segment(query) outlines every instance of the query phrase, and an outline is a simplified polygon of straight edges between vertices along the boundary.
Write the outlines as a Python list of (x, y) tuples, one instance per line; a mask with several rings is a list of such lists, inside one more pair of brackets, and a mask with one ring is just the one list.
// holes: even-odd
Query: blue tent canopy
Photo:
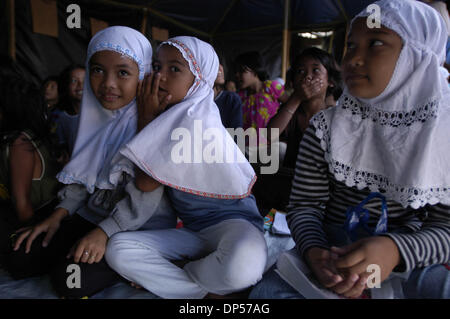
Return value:
[[(179, 25), (183, 24), (189, 27), (191, 31), (196, 30), (199, 35), (212, 37), (240, 33), (250, 32), (260, 29), (270, 29), (281, 30), (284, 23), (284, 13), (286, 0), (156, 0), (152, 1), (134, 0), (129, 1), (117, 0), (100, 0), (88, 2), (130, 9), (147, 9), (151, 16), (169, 24), (174, 19)], [(290, 0), (289, 10), (291, 19), (290, 29), (297, 30), (338, 26), (346, 22), (374, 1), (370, 0)]]
[[(154, 26), (168, 30), (169, 36), (184, 35), (193, 35), (213, 44), (227, 70), (231, 70), (232, 62), (237, 55), (246, 51), (255, 50), (260, 51), (266, 61), (267, 70), (272, 77), (280, 76), (286, 0), (103, 0), (58, 0), (58, 38), (33, 33), (30, 0), (15, 0), (15, 6), (15, 42), (17, 59), (20, 67), (36, 82), (40, 82), (47, 76), (57, 74), (66, 66), (71, 63), (83, 64), (87, 45), (91, 37), (90, 18), (101, 20), (111, 25), (127, 25), (143, 32), (151, 38), (151, 31)], [(343, 34), (350, 19), (374, 0), (289, 0), (289, 29), (292, 33), (303, 31), (318, 31), (339, 30)], [(82, 29), (69, 29), (65, 27), (68, 14), (66, 9), (69, 4), (79, 4), (82, 15)], [(341, 47), (335, 51), (342, 51), (344, 37), (335, 40)], [(156, 45), (156, 41), (151, 42)]]

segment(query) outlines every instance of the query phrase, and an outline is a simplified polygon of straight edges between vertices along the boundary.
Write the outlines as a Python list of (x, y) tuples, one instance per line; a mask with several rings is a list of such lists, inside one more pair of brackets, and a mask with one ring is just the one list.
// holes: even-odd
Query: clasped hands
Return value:
[(363, 292), (366, 287), (367, 280), (371, 273), (367, 272), (369, 265), (374, 264), (380, 266), (381, 276), (381, 282), (385, 280), (396, 266), (400, 263), (400, 253), (394, 241), (388, 237), (382, 236), (375, 236), (359, 240), (349, 245), (341, 247), (333, 247), (329, 250), (321, 248), (315, 247), (308, 249), (305, 255), (307, 262), (321, 284), (332, 291), (341, 296), (349, 298), (358, 298)]

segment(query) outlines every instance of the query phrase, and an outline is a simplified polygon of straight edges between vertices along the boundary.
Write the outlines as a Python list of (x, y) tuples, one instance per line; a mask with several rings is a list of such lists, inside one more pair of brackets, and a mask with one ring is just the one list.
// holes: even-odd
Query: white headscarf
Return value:
[[(381, 7), (381, 24), (397, 33), (403, 39), (403, 46), (390, 82), (380, 95), (371, 99), (363, 99), (352, 96), (346, 87), (336, 107), (318, 113), (312, 120), (326, 157), (330, 170), (338, 181), (343, 181), (348, 186), (360, 189), (367, 187), (371, 190), (384, 193), (387, 198), (398, 202), (404, 207), (418, 208), (427, 204), (450, 204), (450, 91), (446, 80), (440, 71), (445, 59), (445, 47), (447, 36), (444, 23), (435, 10), (421, 2), (410, 0), (383, 0), (374, 3)], [(364, 10), (354, 20), (371, 14)]]
[[(176, 189), (202, 196), (228, 199), (248, 196), (256, 179), (253, 169), (222, 124), (219, 111), (214, 101), (213, 85), (216, 78), (219, 66), (218, 57), (211, 45), (196, 38), (183, 36), (173, 38), (161, 44), (174, 46), (181, 52), (195, 78), (194, 82), (183, 100), (162, 113), (121, 149), (120, 153), (137, 165), (143, 171), (161, 183)], [(210, 141), (195, 139), (194, 135), (200, 132), (200, 139), (207, 129), (214, 129), (217, 134), (216, 139), (224, 154), (232, 154), (236, 158), (231, 162), (225, 160), (221, 163), (207, 163), (202, 155)], [(176, 146), (182, 140), (172, 139), (172, 134), (181, 128), (185, 132), (189, 132), (192, 138), (189, 149), (191, 156), (192, 163), (177, 163), (173, 160), (172, 151), (176, 152)], [(203, 131), (200, 131), (199, 122)]]
[[(76, 141), (70, 162), (64, 168), (57, 176), (58, 180), (65, 184), (77, 183), (85, 185), (89, 193), (93, 193), (95, 188), (106, 189), (111, 189), (115, 187), (118, 179), (113, 181), (109, 180), (112, 159), (122, 145), (127, 142), (136, 134), (137, 122), (137, 111), (135, 99), (127, 105), (117, 110), (112, 111), (103, 108), (92, 91), (89, 79), (89, 60), (96, 52), (106, 50), (117, 52), (135, 61), (139, 68), (139, 79), (143, 80), (145, 73), (150, 72), (152, 55), (152, 46), (145, 36), (132, 28), (121, 26), (113, 26), (98, 32), (91, 40), (88, 47), (86, 63), (86, 79), (84, 85), (80, 117)], [(130, 165), (122, 169), (128, 172), (133, 169)]]

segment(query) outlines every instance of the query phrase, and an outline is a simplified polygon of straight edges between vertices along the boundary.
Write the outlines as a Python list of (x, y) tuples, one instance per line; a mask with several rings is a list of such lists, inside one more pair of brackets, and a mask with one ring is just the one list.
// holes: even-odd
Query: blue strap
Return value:
[[(372, 192), (362, 201), (355, 207), (351, 206), (347, 209), (346, 216), (346, 221), (344, 225), (344, 229), (346, 230), (350, 237), (352, 241), (356, 241), (358, 237), (357, 231), (358, 227), (362, 227), (367, 233), (371, 235), (376, 235), (388, 232), (387, 231), (387, 221), (388, 221), (386, 200), (384, 196), (377, 192)], [(367, 224), (369, 219), (369, 211), (363, 207), (374, 198), (380, 198), (382, 202), (382, 209), (380, 218), (374, 230), (370, 230)]]

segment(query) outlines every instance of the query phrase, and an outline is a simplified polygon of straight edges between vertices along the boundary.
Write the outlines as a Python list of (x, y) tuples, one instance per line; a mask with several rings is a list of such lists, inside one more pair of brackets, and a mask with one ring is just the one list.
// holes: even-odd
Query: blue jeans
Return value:
[[(403, 282), (403, 291), (405, 298), (414, 299), (422, 298), (423, 299), (450, 299), (450, 270), (445, 266), (440, 264), (436, 264), (423, 268), (413, 270), (410, 275), (407, 281)], [(265, 273), (262, 279), (252, 290), (249, 296), (250, 299), (306, 299), (286, 282), (275, 272), (276, 264)], [(337, 227), (328, 227), (324, 226), (326, 232), (328, 236), (329, 241), (335, 245), (340, 246), (348, 243), (348, 239), (345, 232)]]
[[(403, 291), (406, 299), (450, 299), (450, 271), (443, 265), (437, 264), (421, 269), (415, 269), (411, 274), (409, 278), (403, 285)], [(248, 299), (306, 299), (281, 278), (275, 271), (277, 265), (273, 265), (267, 272), (262, 279), (252, 290)]]

